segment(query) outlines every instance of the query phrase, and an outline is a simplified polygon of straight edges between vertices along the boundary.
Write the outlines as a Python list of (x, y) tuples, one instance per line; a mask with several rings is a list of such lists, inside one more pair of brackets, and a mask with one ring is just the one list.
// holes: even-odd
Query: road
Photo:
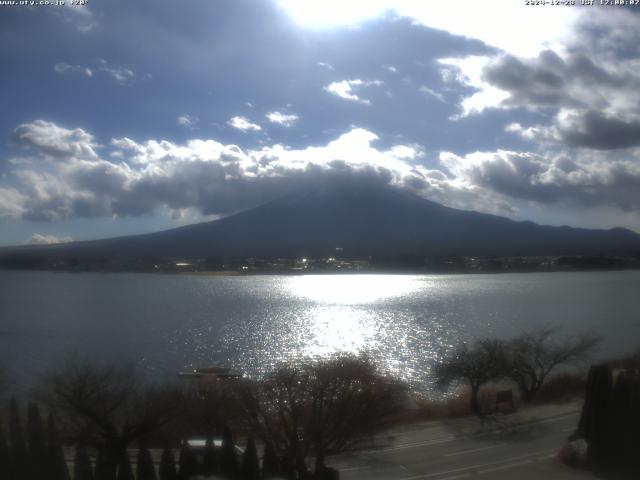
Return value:
[(333, 457), (328, 464), (340, 470), (342, 480), (449, 480), (471, 478), (533, 480), (546, 479), (591, 479), (596, 477), (589, 473), (569, 468), (557, 460), (557, 453), (577, 424), (579, 414), (577, 406), (573, 405), (560, 410), (540, 411), (531, 417), (524, 415), (502, 415), (482, 420), (468, 419), (446, 422), (434, 422), (391, 432), (393, 436), (378, 448)]

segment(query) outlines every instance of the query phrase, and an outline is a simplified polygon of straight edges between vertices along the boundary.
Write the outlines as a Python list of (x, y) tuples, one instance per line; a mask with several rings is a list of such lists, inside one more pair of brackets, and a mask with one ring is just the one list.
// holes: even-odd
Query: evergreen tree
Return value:
[(76, 447), (74, 461), (74, 480), (94, 480), (93, 472), (91, 464), (86, 448), (82, 445), (78, 444)]
[(10, 453), (9, 448), (4, 432), (2, 425), (0, 423), (0, 472), (3, 472), (3, 475), (7, 475), (8, 480), (14, 480), (10, 477), (8, 477), (11, 472), (10, 469)]
[(47, 434), (47, 459), (48, 479), (53, 480), (69, 480), (70, 477), (67, 465), (65, 460), (64, 451), (53, 416), (50, 413), (48, 417)]
[(104, 450), (100, 449), (97, 456), (95, 465), (94, 476), (95, 480), (116, 480), (116, 472), (113, 468), (106, 460)]
[(263, 456), (262, 461), (262, 475), (265, 480), (270, 478), (277, 477), (279, 473), (279, 463), (278, 458), (276, 452), (271, 443), (265, 444)]
[(250, 435), (247, 441), (246, 448), (243, 455), (242, 464), (242, 476), (243, 480), (259, 480), (260, 476), (260, 469), (257, 451), (253, 435)]
[(156, 474), (151, 452), (147, 449), (145, 444), (142, 441), (138, 452), (137, 463), (136, 476), (137, 480), (156, 480)]
[(210, 437), (207, 440), (204, 454), (203, 465), (203, 469), (202, 474), (206, 477), (219, 473), (219, 462), (218, 455), (214, 448), (213, 443)]
[(233, 441), (233, 436), (229, 427), (225, 423), (223, 430), (223, 435), (220, 468), (220, 473), (225, 477), (231, 479), (236, 479), (239, 471), (235, 445)]
[(622, 465), (626, 463), (625, 454), (627, 443), (633, 439), (627, 436), (629, 422), (631, 415), (631, 387), (624, 372), (622, 372), (617, 376), (612, 393), (610, 410), (609, 435), (609, 450), (611, 463), (615, 465)]
[(28, 405), (27, 416), (27, 434), (30, 470), (31, 479), (38, 480), (46, 477), (48, 473), (48, 462), (47, 449), (43, 424), (39, 409), (36, 404), (32, 403)]
[(165, 448), (161, 456), (160, 464), (159, 469), (159, 480), (176, 480), (177, 476), (175, 460), (173, 452), (170, 448)]
[(189, 480), (193, 476), (197, 475), (197, 460), (191, 448), (187, 442), (185, 442), (181, 450), (179, 461), (179, 467), (178, 480)]
[(580, 428), (588, 445), (588, 458), (596, 464), (603, 465), (607, 463), (609, 454), (609, 432), (610, 402), (612, 386), (612, 374), (607, 364), (591, 367), (583, 412), (584, 420), (580, 420)]
[(284, 479), (289, 480), (295, 480), (297, 477), (295, 467), (293, 462), (288, 455), (284, 455), (281, 460), (280, 465), (281, 475)]
[(16, 400), (13, 396), (10, 401), (9, 437), (11, 460), (11, 472), (10, 476), (15, 480), (23, 480), (28, 478), (28, 453), (21, 423), (18, 405)]
[(118, 468), (117, 480), (135, 480), (129, 456), (127, 451), (125, 450), (121, 458)]

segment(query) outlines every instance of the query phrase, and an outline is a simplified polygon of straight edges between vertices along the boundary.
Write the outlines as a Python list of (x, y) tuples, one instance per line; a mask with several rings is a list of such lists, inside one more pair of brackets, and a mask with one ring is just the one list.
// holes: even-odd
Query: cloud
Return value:
[(31, 123), (19, 125), (13, 132), (12, 140), (18, 145), (23, 147), (32, 148), (43, 154), (46, 158), (65, 159), (71, 157), (87, 159), (94, 159), (98, 157), (94, 149), (98, 146), (93, 141), (93, 136), (82, 129), (78, 128), (72, 130), (61, 127), (53, 123), (42, 120), (37, 120)]
[[(440, 152), (436, 166), (427, 167), (424, 148), (408, 142), (379, 148), (380, 139), (374, 132), (361, 128), (353, 128), (324, 144), (295, 148), (274, 144), (251, 150), (209, 139), (193, 139), (180, 143), (164, 140), (136, 141), (127, 137), (114, 139), (98, 150), (93, 136), (81, 128), (71, 130), (40, 120), (17, 127), (14, 136), (28, 154), (8, 159), (13, 170), (0, 182), (0, 215), (37, 221), (57, 221), (74, 218), (119, 217), (145, 215), (160, 211), (177, 212), (196, 211), (203, 215), (225, 215), (260, 204), (300, 189), (309, 189), (327, 182), (350, 181), (399, 186), (449, 206), (515, 216), (517, 201), (538, 205), (557, 205), (580, 209), (603, 209), (620, 214), (640, 210), (640, 148), (622, 151), (615, 157), (602, 151), (586, 150), (571, 156), (565, 152), (536, 152), (500, 150), (459, 155), (449, 152)], [(512, 130), (523, 129), (513, 124)]]
[(35, 233), (23, 242), (24, 244), (37, 245), (44, 245), (64, 243), (68, 243), (73, 241), (73, 238), (69, 236), (59, 237), (52, 235)]
[(198, 124), (199, 120), (197, 117), (191, 116), (187, 114), (186, 114), (179, 116), (177, 119), (178, 124), (184, 127), (191, 128), (193, 128)]
[(317, 61), (317, 65), (330, 71), (334, 71), (335, 69), (332, 65), (326, 62), (319, 61), (318, 63)]
[(230, 126), (236, 129), (240, 130), (244, 132), (251, 131), (258, 131), (263, 130), (261, 126), (248, 120), (246, 117), (240, 116), (235, 116), (228, 120), (227, 123)]
[(292, 114), (287, 114), (276, 111), (266, 113), (266, 117), (271, 123), (275, 123), (286, 127), (290, 127), (294, 125), (299, 119), (298, 115)]
[(93, 72), (91, 68), (78, 65), (71, 65), (63, 62), (59, 62), (54, 65), (54, 72), (61, 74), (67, 74), (71, 73), (84, 75), (88, 77), (93, 77)]
[(98, 70), (105, 73), (118, 83), (122, 85), (130, 84), (134, 80), (136, 76), (133, 70), (123, 67), (115, 67), (111, 65), (104, 59), (99, 59), (99, 65)]
[(629, 149), (640, 145), (640, 101), (638, 95), (640, 88), (640, 48), (619, 48), (623, 39), (628, 42), (640, 41), (640, 35), (637, 31), (637, 18), (632, 21), (626, 15), (600, 10), (598, 15), (581, 17), (574, 25), (574, 34), (561, 48), (541, 50), (535, 57), (523, 57), (503, 53), (493, 56), (440, 59), (443, 80), (470, 88), (472, 93), (461, 98), (459, 118), (480, 113), (488, 109), (523, 110), (547, 118), (549, 122), (524, 125), (517, 122), (509, 125), (506, 130), (528, 140), (554, 149), (575, 148), (601, 150)]
[(555, 204), (582, 208), (593, 207), (612, 207), (624, 211), (633, 211), (640, 208), (640, 151), (631, 156), (614, 159), (600, 153), (585, 153), (574, 159), (564, 154), (545, 155), (528, 152), (500, 151), (493, 152), (476, 152), (462, 156), (446, 152), (440, 153), (440, 161), (457, 179), (470, 187), (475, 186), (512, 198), (532, 201), (542, 205)]
[(12, 162), (13, 171), (0, 185), (0, 213), (5, 216), (40, 221), (56, 221), (72, 218), (118, 217), (148, 214), (161, 210), (178, 211), (194, 209), (205, 215), (224, 215), (254, 206), (302, 188), (311, 188), (325, 182), (346, 181), (373, 182), (380, 185), (391, 184), (410, 189), (430, 198), (456, 206), (471, 206), (497, 212), (504, 205), (451, 180), (443, 170), (425, 168), (421, 163), (424, 153), (420, 147), (412, 144), (400, 144), (385, 148), (375, 147), (379, 137), (369, 130), (354, 128), (325, 144), (296, 149), (277, 144), (246, 151), (235, 145), (226, 145), (211, 139), (193, 139), (181, 144), (161, 139), (137, 142), (129, 138), (114, 139), (102, 149), (104, 156), (95, 155), (93, 136), (81, 129), (69, 130), (48, 122), (36, 121), (16, 128), (16, 136), (24, 138), (21, 132), (33, 132), (22, 144), (28, 145), (30, 154)]
[(114, 67), (108, 64), (104, 59), (100, 59), (97, 67), (93, 68), (80, 65), (74, 65), (63, 62), (59, 62), (54, 65), (54, 71), (59, 74), (80, 74), (89, 77), (93, 77), (95, 72), (103, 73), (122, 85), (126, 85), (132, 83), (136, 76), (134, 72), (128, 68), (118, 67)]
[(419, 91), (425, 93), (441, 102), (445, 103), (446, 101), (442, 93), (436, 91), (426, 86), (419, 87)]
[(324, 88), (326, 91), (343, 99), (369, 105), (371, 104), (370, 100), (361, 98), (355, 92), (363, 87), (375, 86), (379, 86), (383, 85), (383, 82), (379, 80), (366, 81), (359, 79), (355, 79), (353, 80), (344, 80), (336, 82), (333, 82)]
[(452, 34), (481, 40), (487, 44), (515, 54), (527, 56), (536, 54), (541, 50), (560, 43), (570, 32), (571, 26), (581, 18), (590, 15), (592, 8), (574, 8), (558, 9), (551, 14), (548, 9), (542, 8), (525, 7), (522, 3), (511, 0), (494, 0), (490, 7), (475, 0), (459, 0), (455, 2), (426, 2), (422, 0), (371, 0), (364, 2), (357, 0), (278, 0), (295, 21), (304, 26), (314, 28), (323, 28), (341, 26), (352, 26), (392, 12), (399, 16), (411, 18), (417, 23), (433, 28), (446, 31)]

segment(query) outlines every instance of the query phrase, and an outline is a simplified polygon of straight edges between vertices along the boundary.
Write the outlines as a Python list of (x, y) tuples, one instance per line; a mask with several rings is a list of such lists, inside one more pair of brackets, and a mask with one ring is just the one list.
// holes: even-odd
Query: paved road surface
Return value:
[(597, 478), (591, 474), (567, 467), (557, 460), (557, 453), (577, 424), (579, 414), (577, 405), (570, 405), (563, 408), (542, 410), (531, 416), (523, 415), (501, 416), (483, 421), (472, 419), (424, 424), (394, 432), (387, 444), (378, 448), (332, 458), (328, 464), (340, 469), (342, 480), (449, 480), (471, 478), (484, 478), (493, 480), (584, 479)]

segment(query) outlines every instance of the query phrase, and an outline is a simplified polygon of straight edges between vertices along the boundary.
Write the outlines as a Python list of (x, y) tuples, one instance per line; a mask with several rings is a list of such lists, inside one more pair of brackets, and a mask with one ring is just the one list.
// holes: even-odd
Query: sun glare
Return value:
[(348, 305), (367, 304), (386, 299), (408, 295), (420, 288), (420, 282), (417, 277), (402, 275), (321, 275), (317, 276), (306, 276), (294, 277), (289, 280), (287, 286), (292, 293), (299, 297), (327, 305)]
[(356, 24), (363, 21), (375, 18), (379, 16), (390, 9), (388, 0), (347, 1), (341, 0), (279, 0), (279, 3), (297, 24), (305, 27), (318, 28), (326, 28)]

